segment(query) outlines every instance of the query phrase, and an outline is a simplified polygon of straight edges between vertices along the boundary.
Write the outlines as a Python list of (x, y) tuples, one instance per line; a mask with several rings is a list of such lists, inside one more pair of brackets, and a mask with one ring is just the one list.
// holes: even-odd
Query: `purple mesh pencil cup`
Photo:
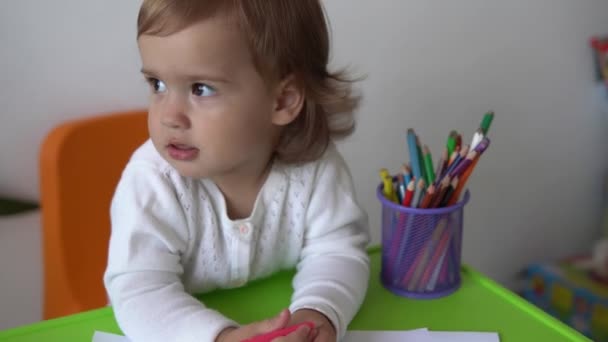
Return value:
[(452, 206), (426, 209), (406, 207), (391, 201), (384, 196), (382, 183), (377, 189), (377, 196), (381, 203), (382, 211), (382, 244), (381, 281), (384, 287), (398, 295), (418, 299), (431, 299), (446, 296), (454, 292), (460, 287), (461, 281), (460, 273), (463, 221), (463, 210), (471, 195), (466, 191), (462, 199)]

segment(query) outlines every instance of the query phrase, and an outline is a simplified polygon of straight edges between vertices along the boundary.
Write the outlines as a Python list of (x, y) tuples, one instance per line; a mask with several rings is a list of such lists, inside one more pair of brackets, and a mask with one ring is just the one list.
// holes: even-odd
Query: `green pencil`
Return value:
[(482, 130), (484, 135), (487, 135), (487, 133), (490, 127), (494, 117), (494, 112), (492, 111), (488, 111), (484, 116), (481, 123), (480, 127)]
[(428, 179), (425, 163), (424, 158), (424, 157), (422, 152), (420, 140), (418, 136), (416, 136), (416, 146), (418, 154), (419, 163), (421, 171), (421, 179), (425, 180), (425, 183)]
[(426, 145), (423, 147), (424, 155), (424, 163), (426, 171), (426, 178), (427, 184), (433, 184), (435, 180), (435, 173), (434, 173), (432, 157), (429, 149)]
[(458, 133), (454, 130), (450, 132), (446, 145), (448, 152), (448, 158), (451, 156), (455, 149), (456, 145), (456, 137)]

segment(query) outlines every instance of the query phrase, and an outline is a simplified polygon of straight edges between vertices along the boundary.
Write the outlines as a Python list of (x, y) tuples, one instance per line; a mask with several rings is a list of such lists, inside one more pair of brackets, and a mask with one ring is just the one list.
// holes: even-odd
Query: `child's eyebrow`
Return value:
[[(215, 76), (207, 74), (192, 74), (190, 75), (184, 77), (184, 78), (192, 82), (198, 81), (205, 80), (223, 83), (230, 83), (230, 81), (226, 78), (218, 76)], [(145, 67), (141, 69), (141, 73), (148, 76), (153, 76), (157, 74), (151, 70), (147, 69)]]
[(147, 68), (142, 68), (141, 71), (142, 74), (151, 76), (154, 75), (156, 74), (150, 70), (146, 69)]

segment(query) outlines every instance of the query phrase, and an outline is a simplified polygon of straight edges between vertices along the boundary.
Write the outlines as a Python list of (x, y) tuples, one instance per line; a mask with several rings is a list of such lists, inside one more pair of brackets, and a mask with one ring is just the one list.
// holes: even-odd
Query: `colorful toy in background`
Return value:
[(591, 40), (591, 45), (594, 51), (594, 58), (596, 63), (596, 67), (598, 74), (598, 78), (604, 81), (608, 88), (608, 35), (603, 37), (593, 37)]
[(601, 240), (595, 245), (593, 253), (593, 274), (598, 278), (604, 281), (608, 282), (608, 238)]
[(603, 202), (604, 207), (603, 220), (602, 225), (603, 235), (600, 240), (596, 244), (594, 248), (593, 255), (593, 271), (596, 276), (604, 281), (608, 282), (608, 175), (607, 175), (604, 186), (604, 198)]
[(608, 282), (604, 282), (596, 278), (591, 271), (593, 262), (590, 256), (582, 256), (565, 260), (552, 264), (533, 264), (526, 269), (526, 283), (523, 295), (530, 302), (597, 342), (608, 342)]

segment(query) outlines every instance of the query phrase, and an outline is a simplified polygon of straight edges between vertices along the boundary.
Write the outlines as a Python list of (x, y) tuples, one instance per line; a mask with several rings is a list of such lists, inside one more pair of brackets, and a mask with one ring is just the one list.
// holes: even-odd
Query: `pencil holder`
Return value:
[(460, 271), (463, 222), (463, 209), (469, 199), (469, 191), (465, 192), (463, 199), (451, 206), (431, 209), (421, 209), (402, 206), (385, 198), (381, 184), (377, 190), (377, 196), (382, 206), (382, 244), (381, 281), (384, 287), (397, 295), (419, 299), (431, 299), (449, 295), (458, 289), (461, 283)]

